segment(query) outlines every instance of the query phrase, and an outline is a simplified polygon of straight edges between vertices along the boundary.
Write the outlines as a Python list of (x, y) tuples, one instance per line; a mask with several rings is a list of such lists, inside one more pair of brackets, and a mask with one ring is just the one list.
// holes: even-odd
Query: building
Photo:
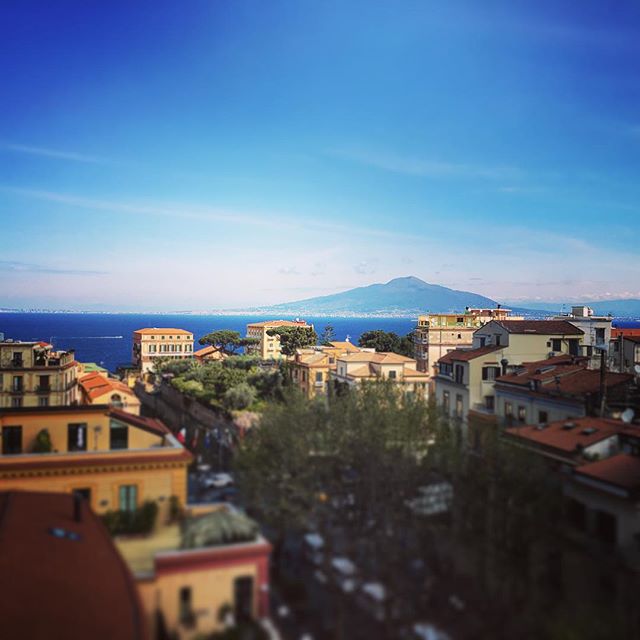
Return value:
[(198, 362), (203, 363), (219, 361), (224, 360), (227, 356), (222, 349), (209, 345), (201, 349), (195, 351), (193, 355)]
[(141, 604), (132, 575), (115, 547), (104, 526), (83, 501), (68, 494), (12, 491), (3, 491), (0, 495), (0, 530), (3, 538), (0, 547), (0, 573), (3, 579), (0, 588), (0, 614), (2, 621), (2, 636), (6, 638), (90, 638), (94, 640), (112, 640), (116, 638), (131, 640), (146, 640), (150, 638)]
[(342, 342), (334, 341), (325, 346), (316, 346), (297, 350), (296, 354), (290, 365), (293, 384), (310, 399), (319, 393), (326, 393), (330, 378), (330, 372), (336, 370), (336, 361), (339, 356), (366, 351), (373, 352), (373, 349), (362, 349), (347, 341)]
[(267, 618), (269, 614), (269, 558), (271, 547), (260, 534), (258, 526), (246, 516), (227, 505), (207, 506), (209, 510), (199, 514), (197, 508), (181, 522), (160, 524), (152, 534), (142, 539), (122, 538), (115, 542), (136, 578), (148, 625), (154, 637), (201, 638), (224, 628), (223, 618), (227, 617), (237, 623)]
[(524, 363), (509, 374), (495, 378), (495, 413), (499, 424), (543, 424), (559, 420), (598, 415), (602, 407), (602, 392), (604, 391), (605, 408), (621, 411), (628, 407), (633, 393), (634, 379), (631, 375), (605, 371), (603, 376), (599, 370), (588, 369), (590, 358), (563, 355), (532, 363)]
[(281, 353), (280, 338), (278, 335), (268, 336), (268, 331), (272, 329), (287, 327), (305, 327), (313, 329), (313, 325), (309, 325), (306, 321), (297, 320), (293, 321), (281, 320), (266, 321), (247, 324), (247, 329), (246, 338), (253, 338), (257, 340), (257, 344), (245, 347), (245, 353), (248, 355), (258, 356), (263, 360), (278, 360), (286, 357)]
[(70, 405), (78, 401), (77, 378), (77, 366), (73, 351), (54, 351), (51, 344), (44, 342), (24, 342), (4, 339), (0, 344), (0, 409), (8, 407), (40, 407)]
[(493, 320), (474, 332), (473, 349), (458, 349), (447, 354), (438, 361), (438, 372), (435, 379), (436, 402), (449, 417), (466, 420), (471, 411), (475, 417), (495, 421), (495, 379), (512, 371), (525, 362), (535, 362), (559, 355), (579, 356), (583, 331), (566, 321), (534, 320), (513, 320), (497, 321)]
[(0, 485), (3, 489), (71, 493), (79, 493), (87, 499), (96, 513), (103, 513), (109, 510), (134, 510), (147, 500), (157, 501), (161, 517), (166, 516), (172, 496), (176, 497), (180, 504), (185, 504), (187, 499), (186, 468), (193, 458), (160, 421), (133, 415), (122, 410), (96, 405), (63, 407), (6, 409), (0, 410), (0, 431), (2, 446), (0, 458)]
[(80, 393), (80, 397), (82, 404), (87, 404), (108, 405), (117, 409), (121, 409), (135, 415), (140, 415), (140, 401), (131, 388), (122, 382), (96, 371), (79, 376), (78, 382)]
[(617, 338), (611, 341), (609, 350), (611, 366), (616, 370), (622, 372), (627, 372), (636, 375), (640, 375), (640, 336), (619, 334)]
[(503, 320), (508, 318), (511, 310), (498, 307), (494, 309), (486, 309), (466, 308), (463, 313), (444, 313), (423, 315), (419, 316), (418, 321), (414, 334), (414, 353), (417, 363), (417, 371), (426, 372), (434, 376), (437, 361), (448, 352), (461, 347), (472, 345), (474, 332), (479, 328), (491, 320)]
[(640, 337), (640, 320), (632, 321), (616, 320), (614, 319), (612, 324), (611, 337), (614, 340), (622, 336)]
[(146, 328), (134, 331), (133, 338), (132, 360), (134, 364), (143, 374), (153, 370), (153, 359), (160, 358), (189, 358), (193, 356), (193, 334), (186, 330), (174, 328)]
[(581, 347), (582, 351), (581, 355), (588, 357), (592, 368), (600, 368), (601, 350), (607, 348), (611, 339), (612, 325), (613, 318), (610, 316), (595, 316), (592, 309), (587, 306), (580, 305), (571, 307), (571, 314), (555, 316), (553, 320), (566, 320), (583, 331), (583, 337)]
[(424, 397), (427, 393), (427, 384), (430, 376), (426, 373), (417, 371), (415, 359), (393, 353), (361, 351), (356, 353), (350, 353), (336, 357), (336, 369), (330, 371), (330, 378), (332, 382), (352, 387), (367, 381), (390, 380), (402, 387), (405, 392), (418, 394)]

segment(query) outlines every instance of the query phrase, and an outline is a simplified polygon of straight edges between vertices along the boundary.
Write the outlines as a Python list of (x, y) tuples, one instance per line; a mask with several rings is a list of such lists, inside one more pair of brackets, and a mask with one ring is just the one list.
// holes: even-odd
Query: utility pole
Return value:
[(604, 417), (606, 402), (606, 351), (603, 347), (601, 350), (600, 367), (600, 409), (599, 414), (601, 418)]

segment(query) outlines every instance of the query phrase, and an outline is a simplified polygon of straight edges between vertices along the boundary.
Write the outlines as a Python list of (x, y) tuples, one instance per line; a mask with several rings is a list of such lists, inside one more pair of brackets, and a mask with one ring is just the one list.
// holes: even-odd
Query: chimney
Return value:
[(73, 520), (76, 522), (82, 522), (82, 504), (84, 499), (79, 493), (75, 492), (73, 495)]

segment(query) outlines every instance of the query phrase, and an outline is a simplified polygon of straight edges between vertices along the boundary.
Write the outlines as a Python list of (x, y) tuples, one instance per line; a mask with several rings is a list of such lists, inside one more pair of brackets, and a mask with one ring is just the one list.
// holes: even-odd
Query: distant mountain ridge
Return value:
[(492, 308), (498, 304), (493, 300), (484, 296), (470, 292), (451, 289), (446, 287), (427, 283), (416, 277), (408, 276), (393, 279), (383, 284), (379, 283), (361, 287), (334, 294), (263, 307), (259, 311), (294, 314), (349, 315), (363, 314), (370, 315), (402, 315), (413, 316), (428, 312), (451, 312), (462, 311), (466, 306)]

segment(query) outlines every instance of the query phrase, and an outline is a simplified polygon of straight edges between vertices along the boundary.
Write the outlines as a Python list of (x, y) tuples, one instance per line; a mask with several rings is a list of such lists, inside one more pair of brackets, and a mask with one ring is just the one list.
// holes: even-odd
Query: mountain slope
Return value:
[(262, 309), (270, 312), (310, 314), (372, 314), (415, 315), (419, 313), (461, 311), (467, 306), (476, 307), (495, 307), (495, 301), (480, 295), (427, 283), (415, 277), (395, 278), (384, 284), (374, 284), (349, 290), (341, 293), (307, 299), (270, 306)]

